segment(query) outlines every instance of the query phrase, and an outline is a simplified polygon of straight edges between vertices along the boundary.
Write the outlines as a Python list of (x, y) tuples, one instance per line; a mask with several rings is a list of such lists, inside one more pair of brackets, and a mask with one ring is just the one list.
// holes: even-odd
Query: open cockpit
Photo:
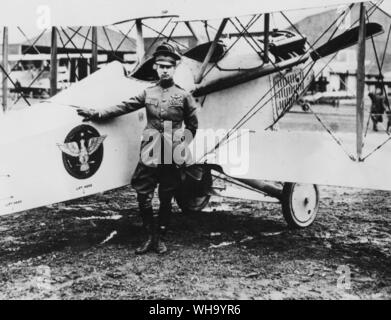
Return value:
[[(306, 39), (289, 31), (285, 31), (273, 30), (269, 36), (269, 52), (271, 64), (277, 63), (304, 55), (306, 51)], [(148, 58), (134, 70), (131, 76), (134, 78), (145, 81), (157, 81), (158, 77), (154, 67), (153, 58)], [(239, 39), (229, 39), (223, 38), (217, 42), (208, 63), (219, 65), (219, 64), (225, 57), (229, 57), (229, 52), (233, 42), (237, 41)], [(206, 57), (213, 43), (211, 40), (200, 44), (186, 51), (182, 55), (182, 57), (192, 60), (197, 63), (202, 64)], [(259, 36), (251, 39), (259, 44), (254, 52), (250, 46), (242, 46), (243, 55), (251, 53), (256, 56), (256, 60), (253, 62), (259, 61), (252, 67), (259, 67), (264, 63), (260, 61), (264, 51), (264, 36)], [(248, 61), (243, 61), (244, 65), (248, 63)], [(246, 41), (250, 41), (250, 39), (246, 39)]]

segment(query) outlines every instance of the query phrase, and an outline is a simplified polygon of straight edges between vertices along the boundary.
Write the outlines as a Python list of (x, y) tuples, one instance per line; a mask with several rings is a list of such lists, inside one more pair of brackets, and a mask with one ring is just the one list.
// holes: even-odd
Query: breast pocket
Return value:
[(158, 99), (154, 98), (146, 98), (145, 102), (146, 106), (155, 106), (155, 108), (158, 104)]
[(167, 109), (168, 116), (169, 120), (176, 121), (182, 121), (183, 119), (183, 106), (181, 105), (170, 105)]
[(147, 98), (145, 102), (145, 106), (146, 108), (147, 114), (156, 116), (158, 112), (158, 99), (151, 98)]

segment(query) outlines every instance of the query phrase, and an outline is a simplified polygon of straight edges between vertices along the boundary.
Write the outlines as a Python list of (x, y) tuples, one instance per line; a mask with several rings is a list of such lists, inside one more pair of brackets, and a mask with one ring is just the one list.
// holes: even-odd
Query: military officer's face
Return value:
[(168, 80), (173, 78), (175, 70), (175, 66), (171, 65), (160, 64), (156, 64), (156, 70), (158, 74), (160, 80)]

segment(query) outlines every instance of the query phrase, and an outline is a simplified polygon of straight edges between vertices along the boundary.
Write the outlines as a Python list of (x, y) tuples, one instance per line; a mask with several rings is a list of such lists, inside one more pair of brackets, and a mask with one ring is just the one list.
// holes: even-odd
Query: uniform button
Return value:
[(163, 92), (167, 92), (168, 90), (167, 89), (163, 89)]

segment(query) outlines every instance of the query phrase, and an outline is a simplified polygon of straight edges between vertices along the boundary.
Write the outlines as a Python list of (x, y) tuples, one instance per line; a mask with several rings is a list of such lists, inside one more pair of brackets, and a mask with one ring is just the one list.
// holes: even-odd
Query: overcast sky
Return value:
[[(268, 1), (252, 0), (200, 0), (196, 1), (190, 0), (66, 0), (1, 0), (0, 19), (1, 23), (9, 25), (9, 39), (10, 43), (20, 42), (26, 39), (15, 26), (20, 25), (25, 34), (30, 38), (40, 33), (41, 29), (48, 21), (46, 13), (50, 12), (50, 22), (56, 24), (77, 25), (81, 24), (88, 25), (92, 24), (105, 25), (132, 17), (160, 15), (163, 10), (169, 13), (181, 13), (179, 8), (185, 7), (186, 14), (194, 14), (190, 17), (206, 17), (211, 18), (218, 14), (247, 13), (257, 13), (272, 10), (282, 10), (307, 7), (323, 6), (317, 9), (295, 10), (286, 12), (288, 17), (295, 22), (309, 15), (330, 9), (325, 6), (340, 4), (350, 2), (342, 0), (272, 0)], [(284, 28), (288, 25), (278, 14), (274, 14), (271, 21), (274, 27)], [(385, 0), (380, 7), (387, 12), (391, 12), (391, 0)], [(129, 29), (129, 24), (123, 26), (123, 30)], [(160, 28), (159, 23), (154, 22), (155, 27)], [(148, 35), (153, 35), (150, 31)], [(2, 34), (2, 27), (0, 33)]]

